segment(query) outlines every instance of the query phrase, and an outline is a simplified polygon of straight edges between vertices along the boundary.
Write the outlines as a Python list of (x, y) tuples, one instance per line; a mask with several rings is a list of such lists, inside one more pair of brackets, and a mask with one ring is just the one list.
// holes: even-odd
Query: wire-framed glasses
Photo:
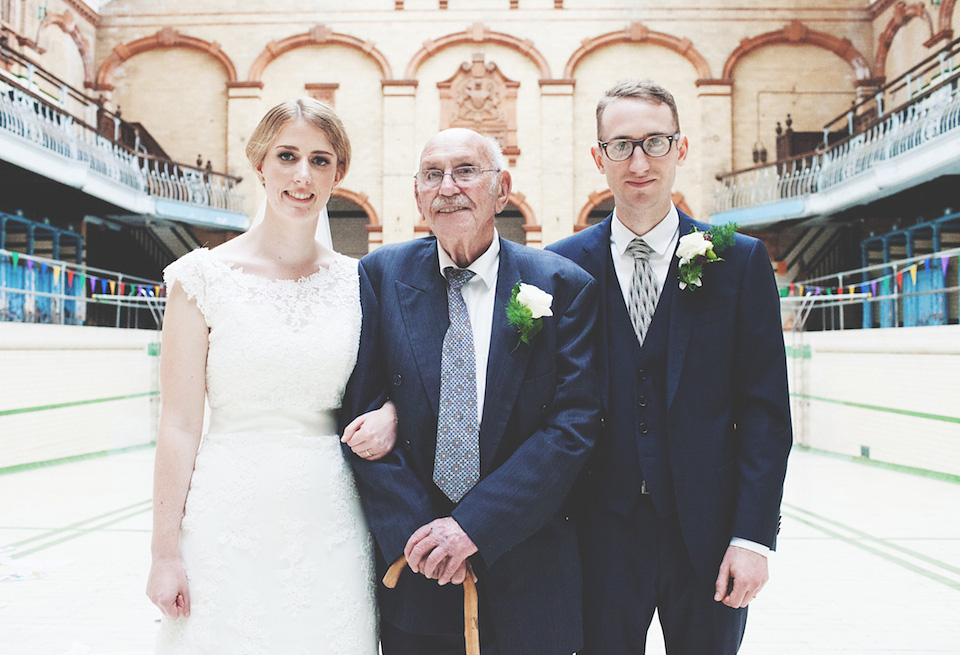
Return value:
[(432, 189), (440, 186), (444, 177), (450, 175), (454, 183), (459, 186), (463, 186), (471, 184), (477, 181), (484, 173), (491, 172), (498, 172), (502, 169), (483, 169), (478, 166), (459, 166), (449, 171), (443, 171), (439, 169), (428, 169), (418, 172), (414, 176), (421, 186), (427, 189)]

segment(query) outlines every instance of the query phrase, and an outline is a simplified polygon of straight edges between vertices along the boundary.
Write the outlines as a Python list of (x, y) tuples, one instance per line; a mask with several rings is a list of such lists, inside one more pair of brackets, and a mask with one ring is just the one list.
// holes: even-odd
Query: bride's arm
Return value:
[(201, 436), (204, 406), (206, 357), (208, 345), (207, 326), (197, 306), (178, 283), (173, 286), (166, 305), (162, 334), (161, 361), (161, 412), (155, 459), (153, 511), (152, 564), (146, 590), (148, 596), (168, 617), (189, 616), (190, 599), (179, 549), (179, 532), (187, 493)]
[(393, 402), (388, 400), (380, 409), (370, 411), (358, 417), (345, 427), (341, 441), (347, 445), (356, 455), (369, 460), (376, 460), (381, 458), (392, 450), (396, 441), (397, 414)]

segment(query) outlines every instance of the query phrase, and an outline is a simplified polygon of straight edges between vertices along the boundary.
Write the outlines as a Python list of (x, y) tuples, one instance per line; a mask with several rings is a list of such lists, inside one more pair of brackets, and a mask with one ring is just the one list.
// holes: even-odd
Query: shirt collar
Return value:
[[(493, 288), (496, 283), (499, 263), (500, 243), (498, 232), (495, 227), (492, 243), (485, 252), (466, 268), (471, 271), (486, 284), (487, 288)], [(438, 256), (440, 272), (442, 276), (446, 267), (460, 268), (438, 243)]]
[(623, 256), (632, 239), (641, 236), (654, 252), (663, 258), (675, 235), (679, 228), (679, 216), (677, 208), (671, 203), (670, 209), (665, 217), (654, 227), (644, 235), (637, 235), (618, 220), (615, 207), (611, 223), (611, 240), (618, 254)]

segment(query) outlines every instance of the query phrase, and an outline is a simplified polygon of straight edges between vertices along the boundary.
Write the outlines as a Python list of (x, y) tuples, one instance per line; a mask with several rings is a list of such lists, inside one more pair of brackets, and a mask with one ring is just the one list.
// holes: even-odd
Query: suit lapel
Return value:
[(432, 241), (430, 245), (418, 251), (405, 268), (409, 274), (395, 281), (400, 310), (408, 342), (412, 350), (424, 389), (435, 416), (438, 410), (442, 343), (449, 321), (445, 283), (439, 271), (436, 242)]
[[(588, 232), (590, 238), (582, 245), (584, 254), (580, 264), (582, 268), (592, 275), (600, 287), (600, 304), (599, 315), (601, 319), (600, 331), (596, 340), (598, 347), (598, 362), (607, 362), (610, 355), (607, 336), (607, 322), (610, 318), (613, 308), (607, 306), (608, 300), (608, 285), (613, 284), (619, 289), (617, 280), (609, 275), (612, 264), (612, 258), (610, 245), (612, 212), (599, 224)], [(602, 403), (605, 407), (609, 407), (609, 383), (608, 376), (601, 374), (600, 379)]]
[[(670, 327), (668, 335), (666, 393), (667, 391), (667, 406), (669, 410), (675, 397), (686, 354), (686, 348), (694, 321), (695, 305), (695, 294), (688, 291), (682, 291), (678, 288), (673, 290), (670, 312)], [(665, 284), (678, 285), (678, 261), (674, 252)], [(681, 238), (690, 232), (693, 226), (692, 220), (684, 214), (679, 214), (680, 223), (679, 234)]]
[(480, 428), (481, 463), (483, 475), (492, 463), (503, 436), (510, 412), (505, 409), (513, 407), (532, 349), (532, 345), (522, 344), (515, 349), (519, 336), (516, 328), (507, 323), (506, 306), (510, 299), (513, 287), (523, 276), (514, 251), (516, 246), (500, 238), (501, 247), (494, 308), (490, 348), (488, 358), (483, 416)]

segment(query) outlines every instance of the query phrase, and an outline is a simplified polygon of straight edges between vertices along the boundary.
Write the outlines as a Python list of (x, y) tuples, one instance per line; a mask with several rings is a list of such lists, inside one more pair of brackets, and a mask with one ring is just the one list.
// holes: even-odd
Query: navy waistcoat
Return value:
[(642, 348), (638, 343), (613, 266), (612, 259), (608, 258), (608, 277), (606, 305), (608, 312), (605, 337), (608, 345), (611, 384), (609, 389), (606, 443), (603, 455), (605, 475), (601, 483), (601, 497), (606, 505), (624, 515), (628, 514), (640, 495), (643, 480), (659, 515), (667, 516), (675, 512), (675, 499), (667, 443), (666, 364), (671, 300), (676, 286), (674, 265), (670, 270)]

